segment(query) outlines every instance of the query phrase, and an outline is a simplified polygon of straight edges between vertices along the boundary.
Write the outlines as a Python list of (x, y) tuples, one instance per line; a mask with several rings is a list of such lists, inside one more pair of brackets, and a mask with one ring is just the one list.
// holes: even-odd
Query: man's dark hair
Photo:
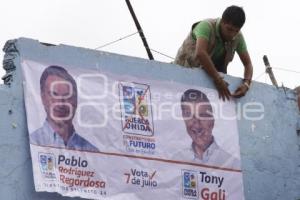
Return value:
[(41, 93), (44, 92), (45, 87), (45, 83), (48, 77), (48, 76), (52, 75), (57, 76), (71, 83), (73, 88), (73, 92), (77, 97), (77, 85), (75, 81), (71, 75), (67, 72), (67, 70), (60, 66), (52, 65), (48, 67), (43, 71), (43, 72), (40, 79), (40, 85)]
[(242, 7), (238, 7), (238, 6), (233, 5), (226, 8), (222, 15), (222, 20), (223, 22), (231, 24), (236, 27), (240, 28), (244, 25), (246, 18), (245, 13)]
[(183, 94), (181, 98), (181, 103), (186, 102), (209, 102), (208, 98), (207, 98), (206, 94), (205, 94), (202, 92), (198, 90), (193, 89), (190, 89), (186, 90)]
[[(209, 100), (206, 95), (202, 92), (198, 90), (192, 89), (187, 89), (183, 94), (181, 98), (181, 109), (184, 111), (187, 105), (192, 110), (191, 103), (196, 103), (198, 107), (199, 106), (209, 106), (209, 110), (207, 111), (209, 115), (209, 116), (205, 116), (205, 118), (204, 119), (202, 115), (196, 116), (199, 120), (203, 119), (207, 120), (210, 117), (210, 119), (214, 120), (213, 114), (213, 110)], [(185, 117), (183, 118), (189, 118), (193, 116), (189, 113), (187, 115), (183, 113), (181, 114)], [(199, 114), (198, 112), (197, 114)]]

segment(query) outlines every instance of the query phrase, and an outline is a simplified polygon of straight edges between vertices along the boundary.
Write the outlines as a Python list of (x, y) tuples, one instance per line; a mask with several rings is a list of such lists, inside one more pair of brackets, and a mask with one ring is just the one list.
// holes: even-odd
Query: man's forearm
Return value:
[(253, 72), (253, 68), (251, 60), (248, 52), (244, 52), (244, 53), (239, 54), (239, 56), (244, 66), (244, 79), (249, 81), (249, 85), (252, 79)]
[(247, 64), (245, 67), (244, 76), (244, 80), (249, 81), (249, 85), (251, 83), (253, 74), (253, 67), (251, 63)]
[(221, 78), (221, 77), (218, 72), (214, 66), (214, 65), (211, 59), (207, 53), (206, 52), (203, 52), (196, 54), (196, 60), (197, 58), (200, 64), (210, 77), (215, 81)]

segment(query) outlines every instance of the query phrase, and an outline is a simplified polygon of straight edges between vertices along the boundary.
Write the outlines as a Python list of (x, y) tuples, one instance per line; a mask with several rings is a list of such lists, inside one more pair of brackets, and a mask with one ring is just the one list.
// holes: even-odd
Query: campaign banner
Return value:
[(244, 200), (243, 182), (241, 167), (239, 142), (237, 125), (238, 111), (236, 103), (232, 100), (224, 102), (218, 98), (217, 90), (163, 80), (147, 79), (130, 75), (112, 73), (101, 69), (88, 69), (83, 66), (68, 66), (57, 63), (44, 63), (32, 60), (22, 60), (23, 86), (35, 188), (36, 191), (57, 192), (64, 196), (79, 197), (90, 199), (128, 199), (132, 200), (163, 199)]

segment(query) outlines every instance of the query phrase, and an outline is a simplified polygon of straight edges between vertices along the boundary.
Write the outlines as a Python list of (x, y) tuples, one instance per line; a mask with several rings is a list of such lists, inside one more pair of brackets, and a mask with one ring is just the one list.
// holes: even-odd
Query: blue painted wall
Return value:
[[(196, 85), (214, 89), (213, 83), (201, 69), (185, 69), (175, 65), (103, 52), (63, 45), (51, 46), (44, 45), (35, 40), (21, 38), (17, 40), (8, 41), (3, 50), (6, 52), (3, 65), (7, 73), (4, 78), (5, 84), (0, 86), (0, 200), (48, 200), (81, 199), (63, 197), (55, 193), (36, 193), (34, 187), (25, 112), (23, 97), (22, 82), (20, 66), (20, 58), (37, 60), (48, 63), (55, 61), (59, 63), (71, 66), (95, 66), (119, 74), (129, 74), (151, 79), (160, 79)], [(296, 95), (293, 90), (280, 88), (279, 90), (272, 86), (260, 83), (254, 82), (246, 97), (236, 100), (242, 105), (252, 102), (258, 102), (264, 105), (264, 119), (257, 121), (242, 119), (238, 121), (242, 166), (244, 181), (245, 196), (247, 200), (300, 200), (300, 138), (297, 134), (299, 113), (296, 101)], [(224, 77), (230, 84), (230, 89), (234, 90), (242, 79), (229, 76)]]

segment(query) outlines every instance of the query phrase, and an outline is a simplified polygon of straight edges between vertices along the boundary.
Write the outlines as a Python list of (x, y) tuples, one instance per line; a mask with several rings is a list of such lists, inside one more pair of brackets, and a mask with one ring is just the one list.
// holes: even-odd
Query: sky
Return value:
[[(225, 8), (231, 5), (243, 6), (246, 14), (246, 23), (242, 29), (252, 61), (254, 69), (253, 79), (260, 82), (271, 84), (269, 77), (264, 73), (265, 69), (262, 57), (267, 55), (278, 83), (292, 89), (300, 85), (300, 68), (297, 68), (299, 59), (300, 29), (298, 26), (300, 22), (299, 7), (296, 0), (277, 1), (271, 0), (251, 1), (247, 0), (211, 0), (207, 1), (193, 0), (131, 0), (132, 5), (145, 34), (150, 48), (174, 58), (178, 49), (187, 35), (193, 23), (202, 19), (220, 17)], [(56, 45), (63, 44), (94, 49), (116, 40), (120, 41), (98, 49), (99, 50), (148, 59), (146, 51), (138, 34), (121, 40), (125, 36), (138, 32), (124, 0), (25, 0), (0, 0), (1, 4), (0, 19), (1, 32), (0, 37), (0, 43), (1, 49), (7, 40), (25, 37)], [(243, 77), (243, 66), (236, 54), (234, 61), (228, 66), (228, 74), (239, 77)], [(171, 62), (172, 59), (152, 51), (155, 60), (163, 62)], [(5, 73), (1, 66), (0, 71), (1, 78)], [(1, 50), (0, 56), (3, 60), (4, 54)]]

